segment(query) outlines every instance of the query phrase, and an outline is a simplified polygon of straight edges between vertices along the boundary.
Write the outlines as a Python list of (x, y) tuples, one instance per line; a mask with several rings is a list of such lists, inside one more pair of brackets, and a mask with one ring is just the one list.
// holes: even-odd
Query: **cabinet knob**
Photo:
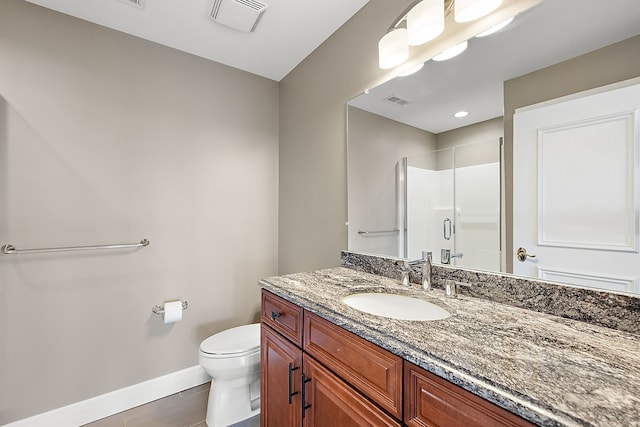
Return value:
[(281, 313), (279, 312), (273, 312), (272, 310), (271, 314), (271, 318), (273, 322), (274, 320), (275, 322), (276, 318), (281, 317)]

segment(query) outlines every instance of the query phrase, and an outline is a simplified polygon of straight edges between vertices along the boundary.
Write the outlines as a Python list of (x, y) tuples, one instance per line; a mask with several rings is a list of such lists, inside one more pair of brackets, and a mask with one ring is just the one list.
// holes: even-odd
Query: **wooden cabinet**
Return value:
[(261, 353), (261, 427), (385, 427), (390, 426), (427, 427), (529, 427), (533, 424), (471, 393), (416, 366), (356, 335), (263, 289), (262, 300)]
[(307, 354), (304, 354), (304, 378), (307, 383), (303, 385), (305, 391), (304, 395), (305, 407), (303, 422), (304, 427), (365, 427), (377, 426), (400, 427), (400, 423), (374, 405), (354, 389)]
[(402, 419), (402, 389), (403, 359), (318, 316), (311, 313), (305, 313), (304, 320), (304, 351), (322, 363), (335, 373), (398, 419)]
[(296, 305), (264, 290), (262, 291), (261, 320), (262, 323), (269, 326), (299, 347), (302, 347), (303, 321), (303, 309)]
[(503, 426), (516, 427), (535, 426), (523, 419), (413, 364), (405, 361), (405, 395), (404, 399), (405, 415), (405, 424), (409, 427), (434, 427), (453, 426), (476, 427), (499, 427)]
[(301, 427), (301, 381), (302, 351), (292, 343), (262, 323), (261, 330), (261, 370), (260, 374), (261, 400), (261, 427), (271, 426), (294, 427)]
[[(275, 295), (263, 290), (262, 298), (261, 355), (261, 427), (318, 427), (401, 426), (402, 412), (402, 359), (346, 331), (319, 317), (307, 312)], [(393, 416), (386, 413), (386, 408)]]

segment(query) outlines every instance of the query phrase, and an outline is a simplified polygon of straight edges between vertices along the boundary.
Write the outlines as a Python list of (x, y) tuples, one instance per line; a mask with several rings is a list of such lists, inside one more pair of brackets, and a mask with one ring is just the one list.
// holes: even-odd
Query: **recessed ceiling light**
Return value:
[(476, 35), (475, 37), (484, 37), (495, 33), (499, 31), (508, 25), (513, 21), (514, 17), (511, 17), (504, 21)]
[(455, 112), (454, 117), (458, 118), (462, 118), (467, 116), (469, 113), (466, 111), (460, 111), (456, 113)]
[(435, 61), (442, 61), (450, 59), (462, 53), (466, 49), (468, 45), (468, 41), (465, 41), (453, 47), (448, 49), (437, 55), (432, 58)]

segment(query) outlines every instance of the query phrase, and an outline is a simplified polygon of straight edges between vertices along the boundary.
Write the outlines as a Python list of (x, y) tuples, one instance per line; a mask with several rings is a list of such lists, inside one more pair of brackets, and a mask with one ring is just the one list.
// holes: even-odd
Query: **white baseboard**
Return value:
[(3, 427), (74, 427), (83, 425), (100, 419), (179, 392), (208, 382), (210, 378), (199, 365), (114, 391), (50, 411), (4, 425)]

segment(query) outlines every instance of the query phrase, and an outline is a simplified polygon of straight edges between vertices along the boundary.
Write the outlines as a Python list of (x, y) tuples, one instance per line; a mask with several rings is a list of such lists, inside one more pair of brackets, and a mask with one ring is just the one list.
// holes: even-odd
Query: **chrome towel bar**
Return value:
[(49, 248), (27, 249), (16, 249), (13, 245), (7, 244), (3, 245), (0, 249), (3, 255), (7, 255), (23, 253), (39, 253), (50, 252), (73, 251), (91, 250), (112, 249), (119, 249), (130, 248), (145, 247), (149, 245), (150, 241), (146, 239), (142, 239), (139, 243), (121, 244), (108, 245), (86, 246), (67, 247)]
[(400, 231), (399, 229), (394, 229), (390, 230), (386, 230), (370, 231), (365, 231), (359, 230), (356, 232), (360, 235), (378, 234), (389, 233), (396, 233)]

